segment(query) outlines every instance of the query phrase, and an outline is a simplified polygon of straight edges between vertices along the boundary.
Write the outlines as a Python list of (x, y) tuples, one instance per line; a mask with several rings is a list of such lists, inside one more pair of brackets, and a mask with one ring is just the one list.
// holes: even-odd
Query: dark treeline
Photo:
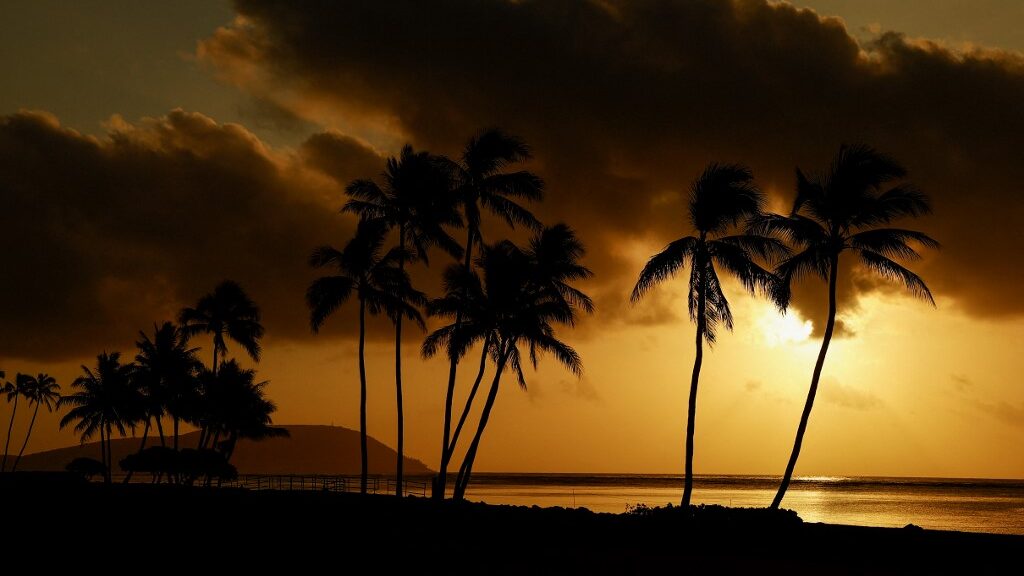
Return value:
[[(435, 498), (445, 498), (454, 471), (453, 498), (463, 500), (504, 377), (510, 376), (525, 389), (524, 362), (536, 366), (545, 352), (578, 376), (584, 367), (579, 354), (555, 333), (595, 310), (592, 300), (576, 285), (593, 274), (583, 263), (584, 245), (568, 224), (543, 225), (525, 204), (544, 199), (543, 179), (520, 166), (532, 157), (524, 141), (494, 128), (470, 138), (457, 160), (405, 146), (378, 177), (348, 183), (342, 212), (359, 218), (354, 235), (339, 248), (323, 245), (312, 252), (309, 265), (328, 272), (311, 283), (306, 294), (312, 330), (316, 333), (333, 313), (350, 301), (358, 311), (358, 367), (360, 387), (361, 491), (367, 492), (367, 376), (365, 358), (367, 316), (385, 316), (394, 326), (397, 440), (396, 489), (403, 494), (404, 424), (401, 351), (404, 322), (426, 331), (425, 317), (436, 317), (441, 325), (425, 336), (420, 353), (427, 358), (443, 353), (449, 361), (448, 382), (438, 383), (445, 396), (439, 464), (433, 488)], [(688, 233), (670, 243), (644, 265), (630, 298), (636, 304), (657, 285), (688, 269), (687, 296), (689, 315), (696, 328), (685, 437), (683, 506), (690, 506), (698, 386), (706, 346), (710, 349), (721, 329), (733, 329), (733, 316), (723, 288), (724, 275), (733, 277), (748, 292), (766, 297), (783, 313), (790, 304), (793, 283), (814, 276), (826, 281), (829, 305), (824, 334), (790, 458), (772, 508), (779, 507), (792, 478), (835, 327), (840, 256), (848, 253), (869, 271), (904, 285), (912, 294), (935, 304), (924, 281), (900, 263), (921, 258), (914, 245), (937, 249), (938, 243), (923, 233), (890, 225), (931, 211), (927, 197), (904, 180), (906, 171), (898, 162), (869, 147), (843, 145), (826, 171), (812, 175), (796, 169), (796, 195), (789, 214), (765, 213), (766, 197), (745, 165), (711, 163), (693, 183), (688, 194)], [(263, 332), (258, 308), (235, 282), (225, 281), (172, 322), (156, 325), (152, 334), (140, 333), (135, 359), (125, 363), (119, 353), (102, 353), (71, 385), (74, 393), (61, 397), (53, 377), (18, 375), (1, 389), (13, 406), (2, 470), (6, 470), (11, 433), (20, 398), (27, 402), (33, 418), (12, 470), (28, 442), (38, 409), (68, 407), (60, 426), (73, 425), (83, 441), (99, 435), (102, 458), (74, 463), (74, 469), (111, 478), (110, 438), (143, 428), (139, 451), (119, 463), (128, 473), (147, 472), (156, 480), (186, 483), (232, 476), (230, 460), (239, 439), (256, 439), (285, 434), (270, 421), (275, 408), (254, 373), (228, 357), (230, 340), (258, 363)], [(408, 269), (436, 263), (438, 253), (446, 259), (441, 293), (433, 298), (413, 285)], [(524, 227), (531, 233), (525, 244), (518, 244), (481, 225), (485, 211), (511, 228)], [(459, 367), (468, 358), (473, 382), (461, 407), (455, 403)], [(197, 447), (179, 447), (179, 428), (182, 421), (201, 430)], [(211, 338), (210, 366), (204, 365), (191, 341), (200, 336)], [(474, 431), (464, 433), (472, 412), (479, 412)], [(154, 429), (158, 445), (146, 448)], [(455, 453), (463, 453), (462, 463), (453, 467)], [(465, 242), (454, 239), (464, 229)]]
[[(239, 439), (259, 439), (287, 434), (284, 429), (272, 427), (271, 415), (277, 408), (265, 395), (266, 382), (257, 382), (255, 370), (242, 368), (235, 359), (225, 360), (228, 339), (240, 345), (253, 360), (258, 362), (263, 331), (259, 309), (236, 283), (225, 280), (193, 307), (182, 309), (178, 324), (168, 321), (153, 327), (152, 335), (140, 331), (134, 360), (125, 361), (120, 352), (99, 353), (93, 366), (81, 366), (82, 374), (69, 385), (73, 393), (61, 396), (55, 379), (42, 374), (35, 378), (19, 374), (13, 383), (7, 382), (3, 389), (16, 408), (19, 396), (34, 406), (29, 436), (40, 404), (50, 409), (68, 408), (60, 422), (61, 428), (72, 426), (83, 442), (98, 436), (100, 441), (100, 459), (79, 458), (69, 464), (68, 470), (88, 476), (101, 476), (110, 483), (114, 466), (110, 446), (114, 433), (123, 436), (143, 428), (138, 452), (118, 462), (127, 483), (135, 472), (151, 473), (152, 480), (193, 484), (197, 479), (230, 478), (236, 473), (229, 463)], [(212, 363), (207, 367), (197, 356), (199, 349), (189, 343), (200, 334), (212, 336)], [(183, 422), (200, 429), (200, 440), (195, 447), (179, 446), (180, 426)], [(157, 445), (146, 447), (154, 428)], [(165, 418), (171, 422), (171, 430), (164, 431)], [(8, 444), (15, 412), (8, 429)]]

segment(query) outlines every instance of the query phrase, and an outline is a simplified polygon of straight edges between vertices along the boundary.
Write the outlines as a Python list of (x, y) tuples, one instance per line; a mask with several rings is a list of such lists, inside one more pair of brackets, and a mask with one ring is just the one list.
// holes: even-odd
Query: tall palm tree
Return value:
[[(467, 452), (455, 484), (454, 498), (462, 499), (468, 486), (477, 453), (500, 387), (501, 378), (507, 368), (512, 368), (522, 388), (526, 386), (520, 346), (528, 347), (530, 361), (536, 366), (541, 353), (550, 352), (564, 365), (576, 374), (581, 374), (582, 364), (576, 351), (555, 337), (553, 324), (574, 325), (578, 308), (555, 288), (560, 284), (568, 285), (571, 275), (558, 278), (542, 277), (543, 261), (552, 261), (553, 255), (534, 250), (543, 242), (536, 237), (526, 252), (508, 241), (482, 247), (478, 265), (482, 272), (482, 279), (473, 272), (466, 276), (466, 287), (432, 303), (431, 311), (435, 314), (454, 318), (461, 315), (460, 324), (450, 324), (434, 332), (425, 343), (424, 352), (429, 354), (445, 345), (456, 359), (476, 342), (482, 342), (484, 349), (495, 365), (495, 371), (476, 432)], [(574, 274), (589, 276), (589, 270), (573, 262)], [(572, 242), (566, 244), (578, 247), (575, 257), (582, 256), (582, 248), (569, 230)], [(578, 291), (584, 310), (593, 309), (589, 299)], [(462, 303), (457, 301), (458, 297), (473, 301)], [(462, 296), (449, 298), (461, 292)]]
[[(346, 192), (350, 197), (342, 211), (356, 213), (363, 219), (378, 220), (397, 231), (399, 244), (398, 267), (403, 272), (407, 258), (428, 262), (428, 249), (436, 245), (457, 258), (463, 250), (446, 231), (444, 226), (458, 226), (462, 223), (456, 207), (449, 174), (441, 160), (425, 151), (415, 152), (411, 145), (405, 145), (398, 157), (389, 158), (382, 176), (383, 186), (371, 180), (356, 180), (347, 185)], [(403, 495), (404, 420), (401, 353), (402, 316), (395, 316), (395, 366), (397, 435), (396, 494)]]
[[(459, 162), (451, 162), (449, 169), (454, 176), (456, 200), (464, 215), (467, 231), (463, 265), (466, 274), (472, 270), (474, 244), (483, 241), (481, 230), (481, 208), (485, 208), (508, 223), (513, 229), (517, 223), (538, 231), (542, 226), (530, 211), (516, 202), (520, 199), (538, 201), (543, 198), (543, 180), (536, 175), (526, 170), (507, 172), (507, 167), (531, 159), (530, 149), (523, 141), (498, 129), (488, 129), (471, 138), (464, 148)], [(451, 432), (452, 406), (457, 375), (458, 357), (449, 355), (449, 377), (446, 393), (441, 456), (435, 491), (435, 497), (444, 498), (447, 482), (447, 472), (452, 454), (451, 447), (454, 443)], [(470, 404), (483, 374), (487, 352), (486, 348), (482, 352), (481, 368), (470, 395)], [(455, 326), (459, 326), (461, 317), (456, 313)]]
[(788, 253), (785, 246), (777, 239), (751, 233), (736, 232), (737, 225), (761, 213), (765, 198), (755, 184), (750, 170), (742, 166), (711, 163), (691, 186), (689, 194), (689, 221), (696, 235), (689, 235), (670, 242), (664, 250), (651, 258), (641, 272), (631, 295), (631, 301), (635, 303), (657, 284), (672, 277), (689, 264), (688, 307), (691, 320), (696, 322), (695, 355), (690, 384), (685, 445), (685, 475), (682, 507), (689, 507), (692, 493), (695, 420), (699, 378), (702, 365), (704, 342), (713, 346), (719, 326), (732, 330), (733, 317), (720, 280), (719, 269), (732, 273), (750, 293), (760, 289), (783, 305), (776, 277), (756, 263), (756, 258), (773, 260)]
[(4, 394), (8, 403), (13, 403), (13, 408), (9, 423), (5, 445), (3, 460), (0, 466), (0, 473), (6, 471), (6, 466), (9, 450), (9, 445), (12, 433), (18, 406), (18, 402), (21, 397), (27, 396), (27, 389), (24, 387), (25, 381), (16, 374), (15, 382), (6, 381), (0, 392)]
[(27, 393), (26, 397), (30, 403), (35, 405), (30, 423), (25, 439), (11, 470), (12, 472), (16, 470), (29, 441), (40, 406), (45, 406), (48, 412), (52, 412), (58, 404), (60, 399), (60, 387), (53, 376), (43, 373), (35, 377), (19, 374), (18, 378), (24, 377), (26, 381), (25, 386)]
[(185, 332), (170, 322), (165, 322), (159, 326), (155, 326), (152, 337), (140, 331), (140, 340), (136, 341), (137, 353), (135, 357), (136, 369), (133, 375), (147, 401), (144, 432), (140, 452), (145, 448), (146, 440), (152, 421), (156, 424), (162, 445), (165, 444), (162, 422), (163, 415), (170, 414), (173, 424), (173, 449), (178, 451), (179, 427), (191, 398), (196, 394), (196, 377), (202, 365), (197, 356), (198, 348), (190, 348)]
[(837, 283), (841, 253), (854, 252), (863, 266), (887, 279), (901, 282), (915, 296), (935, 304), (929, 289), (921, 278), (895, 261), (918, 260), (920, 256), (910, 243), (929, 248), (938, 248), (939, 244), (923, 232), (885, 227), (895, 220), (927, 214), (931, 209), (928, 197), (907, 183), (891, 185), (905, 178), (906, 171), (897, 161), (865, 145), (842, 145), (826, 173), (809, 178), (797, 169), (797, 194), (789, 216), (765, 215), (754, 222), (753, 229), (766, 234), (777, 234), (794, 244), (796, 252), (776, 268), (788, 286), (792, 280), (815, 274), (828, 282), (829, 309), (822, 344), (814, 368), (810, 387), (796, 435), (794, 446), (780, 486), (771, 506), (778, 509), (790, 483), (799, 454), (833, 332), (837, 310)]
[(384, 313), (394, 320), (404, 317), (423, 325), (423, 320), (416, 306), (426, 301), (423, 295), (412, 287), (408, 274), (400, 266), (400, 262), (405, 256), (399, 247), (382, 254), (388, 224), (378, 220), (361, 220), (354, 237), (341, 251), (329, 246), (318, 247), (311, 255), (310, 265), (316, 268), (333, 267), (337, 275), (318, 278), (309, 287), (306, 294), (307, 304), (311, 312), (311, 328), (315, 334), (328, 317), (355, 294), (359, 304), (360, 433), (361, 457), (361, 492), (366, 494), (368, 477), (366, 413), (365, 333), (365, 318), (368, 311), (372, 316)]
[(74, 429), (79, 434), (83, 443), (98, 432), (100, 436), (101, 460), (105, 469), (105, 479), (108, 484), (111, 480), (112, 458), (110, 442), (114, 429), (123, 436), (138, 420), (145, 406), (138, 387), (134, 385), (132, 374), (135, 364), (121, 364), (119, 352), (109, 353), (98, 354), (95, 370), (82, 365), (83, 375), (75, 379), (72, 385), (76, 392), (61, 398), (60, 405), (68, 404), (73, 408), (59, 421), (61, 429), (76, 421)]
[(240, 345), (254, 361), (259, 362), (261, 351), (260, 340), (264, 333), (259, 309), (236, 282), (227, 280), (220, 283), (212, 292), (202, 297), (194, 308), (186, 307), (180, 312), (179, 323), (186, 338), (191, 338), (202, 333), (211, 334), (213, 338), (213, 362), (211, 366), (212, 371), (216, 372), (218, 368), (218, 359), (227, 354), (226, 338), (230, 338)]

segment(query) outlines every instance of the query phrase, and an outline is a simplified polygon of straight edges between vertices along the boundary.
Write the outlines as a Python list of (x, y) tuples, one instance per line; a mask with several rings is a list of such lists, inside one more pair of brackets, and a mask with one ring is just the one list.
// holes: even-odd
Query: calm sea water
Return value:
[[(804, 477), (793, 480), (782, 506), (796, 510), (804, 521), (871, 526), (901, 527), (911, 523), (925, 528), (962, 531), (1024, 534), (1024, 481), (1006, 480), (840, 477)], [(475, 474), (467, 499), (496, 504), (584, 507), (596, 512), (622, 513), (631, 505), (663, 506), (669, 503), (679, 504), (683, 482), (680, 476), (664, 475), (519, 474)], [(693, 503), (717, 504), (738, 507), (764, 507), (770, 504), (778, 486), (779, 478), (759, 476), (696, 476)]]

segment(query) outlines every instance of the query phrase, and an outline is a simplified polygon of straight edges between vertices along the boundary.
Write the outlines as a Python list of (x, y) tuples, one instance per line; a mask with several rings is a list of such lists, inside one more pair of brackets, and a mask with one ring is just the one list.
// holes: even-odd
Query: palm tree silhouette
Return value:
[[(406, 259), (428, 261), (428, 249), (436, 245), (457, 258), (463, 250), (445, 230), (444, 226), (460, 226), (462, 222), (455, 205), (450, 176), (445, 169), (446, 163), (425, 151), (415, 152), (410, 145), (405, 145), (398, 157), (389, 158), (382, 177), (383, 187), (370, 180), (361, 179), (351, 182), (345, 190), (350, 197), (342, 211), (356, 213), (364, 220), (379, 220), (389, 227), (397, 230), (399, 243), (398, 268), (404, 271)], [(401, 355), (402, 315), (392, 317), (395, 324), (395, 366), (397, 435), (396, 493), (402, 496), (404, 451), (404, 418)]]
[(258, 362), (261, 354), (260, 340), (264, 333), (259, 309), (236, 282), (228, 280), (222, 282), (210, 293), (202, 297), (194, 308), (186, 307), (180, 313), (179, 321), (183, 334), (189, 339), (201, 333), (213, 335), (213, 362), (211, 366), (212, 371), (216, 372), (218, 368), (218, 358), (227, 354), (226, 338), (230, 338), (240, 345), (253, 360)]
[[(276, 410), (275, 404), (266, 397), (264, 389), (268, 381), (255, 382), (255, 370), (241, 368), (234, 359), (221, 364), (221, 369), (215, 374), (207, 370), (200, 376), (203, 392), (203, 401), (206, 406), (207, 427), (215, 432), (210, 447), (221, 450), (226, 462), (230, 460), (238, 439), (243, 438), (258, 440), (266, 438), (288, 436), (287, 430), (273, 427), (271, 414)], [(216, 441), (222, 436), (226, 439), (220, 444)]]
[(17, 378), (25, 378), (26, 399), (35, 406), (28, 430), (25, 439), (11, 470), (12, 472), (16, 470), (29, 441), (36, 419), (40, 405), (45, 406), (48, 412), (52, 412), (58, 404), (60, 399), (60, 387), (53, 376), (43, 373), (35, 377), (19, 374)]
[(60, 405), (71, 405), (71, 410), (59, 421), (61, 429), (76, 421), (73, 431), (78, 432), (83, 443), (99, 431), (100, 437), (101, 459), (106, 471), (105, 480), (108, 484), (111, 480), (112, 456), (110, 449), (111, 433), (116, 429), (122, 436), (138, 421), (145, 405), (138, 387), (134, 384), (132, 375), (134, 364), (121, 365), (119, 352), (105, 353), (98, 355), (95, 370), (82, 366), (83, 375), (75, 379), (71, 386), (76, 392), (61, 398)]
[[(463, 267), (467, 273), (471, 271), (474, 243), (482, 242), (481, 225), (481, 208), (485, 208), (508, 223), (513, 229), (517, 223), (534, 229), (541, 229), (541, 224), (532, 213), (517, 203), (515, 199), (538, 200), (543, 199), (543, 181), (533, 173), (526, 171), (504, 172), (511, 165), (528, 160), (532, 155), (524, 142), (497, 129), (488, 129), (470, 139), (463, 150), (460, 162), (449, 162), (449, 170), (454, 176), (456, 201), (464, 216), (467, 230)], [(451, 433), (452, 409), (459, 357), (449, 355), (450, 368), (446, 395), (441, 457), (435, 489), (435, 497), (444, 498), (447, 482), (447, 472), (455, 442)], [(482, 351), (481, 366), (470, 396), (470, 404), (479, 385), (486, 362), (487, 350)], [(454, 324), (457, 328), (461, 319), (457, 311)]]
[[(543, 251), (559, 244), (542, 240), (544, 233), (557, 234), (546, 229), (531, 242), (531, 248), (525, 251), (508, 241), (482, 246), (477, 263), (482, 272), (482, 278), (474, 271), (448, 271), (449, 290), (446, 296), (433, 302), (429, 308), (433, 314), (454, 318), (461, 315), (460, 323), (442, 327), (430, 335), (424, 345), (424, 353), (429, 356), (444, 346), (453, 357), (460, 358), (474, 343), (481, 342), (495, 364), (495, 372), (477, 429), (456, 480), (454, 498), (462, 500), (471, 477), (473, 464), (498, 393), (501, 377), (507, 367), (514, 371), (521, 387), (526, 387), (520, 346), (528, 346), (530, 361), (536, 366), (541, 353), (550, 352), (564, 365), (577, 375), (581, 374), (582, 364), (576, 351), (556, 338), (552, 324), (575, 325), (577, 306), (557, 288), (561, 285), (567, 286), (573, 276), (586, 277), (591, 273), (575, 261), (582, 253), (582, 247), (569, 229), (560, 227), (570, 240), (562, 245), (571, 249), (572, 254), (559, 256)], [(571, 262), (573, 271), (563, 276), (546, 276), (556, 268), (550, 264), (556, 261)], [(579, 291), (576, 296), (583, 298), (584, 310), (593, 308), (588, 298)]]
[(932, 211), (927, 196), (908, 184), (898, 184), (882, 191), (892, 183), (905, 177), (906, 170), (895, 160), (865, 145), (842, 145), (826, 173), (809, 179), (797, 168), (797, 193), (790, 216), (766, 215), (756, 219), (751, 228), (761, 233), (778, 235), (795, 244), (797, 251), (776, 268), (788, 287), (791, 281), (810, 275), (817, 275), (828, 282), (829, 310), (821, 348), (814, 367), (810, 388), (797, 432), (793, 450), (780, 486), (771, 506), (778, 509), (790, 483), (799, 454), (830, 342), (834, 331), (837, 308), (837, 282), (840, 255), (848, 250), (856, 253), (862, 265), (887, 279), (902, 282), (913, 295), (935, 304), (929, 289), (921, 278), (894, 260), (917, 260), (921, 256), (907, 243), (914, 242), (926, 248), (938, 248), (939, 244), (924, 233), (904, 229), (879, 227), (901, 218), (924, 215)]
[(196, 391), (195, 379), (202, 365), (197, 356), (198, 348), (190, 348), (185, 333), (171, 322), (165, 322), (159, 326), (154, 326), (153, 338), (140, 331), (140, 339), (135, 343), (138, 351), (135, 357), (136, 370), (133, 375), (146, 400), (145, 425), (140, 451), (145, 449), (147, 435), (150, 429), (151, 421), (155, 421), (162, 446), (166, 445), (161, 420), (166, 413), (171, 416), (173, 424), (173, 449), (178, 451), (179, 425)]
[(13, 408), (9, 423), (5, 445), (3, 460), (0, 466), (0, 473), (6, 471), (6, 466), (9, 450), (9, 445), (11, 437), (18, 406), (18, 402), (21, 397), (27, 396), (27, 391), (24, 386), (25, 381), (16, 375), (15, 382), (6, 381), (0, 392), (5, 395), (8, 403), (13, 403)]
[(354, 237), (341, 251), (329, 246), (323, 246), (313, 251), (309, 264), (315, 268), (332, 267), (337, 270), (337, 275), (321, 277), (314, 281), (307, 290), (306, 299), (311, 312), (311, 328), (315, 334), (330, 315), (355, 294), (359, 304), (360, 433), (361, 455), (361, 492), (366, 494), (368, 478), (366, 410), (365, 333), (365, 317), (368, 311), (371, 315), (386, 314), (394, 320), (403, 316), (423, 326), (423, 319), (416, 307), (426, 301), (424, 295), (413, 288), (407, 272), (399, 264), (406, 256), (401, 248), (394, 248), (381, 256), (388, 224), (379, 220), (361, 220)]
[(689, 263), (688, 306), (690, 319), (696, 323), (695, 356), (690, 385), (685, 446), (685, 475), (682, 507), (689, 507), (692, 495), (694, 438), (697, 393), (705, 341), (710, 346), (714, 344), (719, 326), (732, 330), (733, 317), (721, 284), (718, 269), (723, 269), (735, 276), (748, 291), (753, 292), (757, 289), (775, 298), (779, 306), (784, 305), (775, 275), (756, 264), (755, 258), (772, 260), (787, 254), (787, 248), (777, 239), (751, 233), (731, 234), (739, 223), (760, 213), (764, 204), (764, 196), (754, 183), (750, 170), (742, 166), (711, 163), (691, 186), (689, 194), (689, 217), (691, 225), (698, 234), (678, 238), (649, 260), (641, 272), (631, 295), (631, 301), (635, 304), (654, 286), (672, 277)]

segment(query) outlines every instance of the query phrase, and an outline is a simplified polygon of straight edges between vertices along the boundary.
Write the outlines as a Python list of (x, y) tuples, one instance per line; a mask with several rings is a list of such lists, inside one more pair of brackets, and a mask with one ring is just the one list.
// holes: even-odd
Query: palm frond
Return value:
[(674, 276), (681, 268), (685, 267), (687, 260), (692, 260), (699, 243), (699, 238), (689, 236), (673, 241), (663, 251), (653, 256), (646, 264), (641, 272), (630, 298), (631, 302), (636, 303), (652, 288), (663, 281)]
[(902, 282), (913, 295), (929, 302), (935, 307), (935, 301), (928, 287), (920, 277), (904, 267), (880, 254), (866, 250), (858, 250), (857, 252), (863, 262), (868, 268), (889, 280)]
[(878, 228), (863, 231), (852, 235), (848, 238), (848, 243), (851, 248), (871, 251), (890, 258), (909, 260), (916, 260), (921, 257), (913, 248), (909, 246), (907, 242), (915, 242), (927, 248), (937, 249), (940, 247), (939, 243), (924, 233), (910, 230), (886, 228)]

